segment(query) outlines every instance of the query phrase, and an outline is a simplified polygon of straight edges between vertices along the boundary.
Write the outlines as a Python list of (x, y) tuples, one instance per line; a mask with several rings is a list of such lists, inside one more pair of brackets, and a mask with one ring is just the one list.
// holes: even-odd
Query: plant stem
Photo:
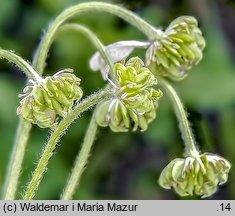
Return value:
[(109, 89), (104, 90), (106, 91), (102, 90), (93, 94), (89, 97), (83, 100), (78, 104), (77, 104), (71, 112), (67, 114), (67, 116), (63, 119), (61, 121), (51, 135), (42, 153), (36, 168), (28, 185), (24, 195), (23, 198), (25, 200), (31, 200), (35, 195), (35, 193), (42, 179), (44, 172), (46, 171), (48, 162), (51, 157), (52, 156), (56, 146), (61, 137), (65, 132), (72, 122), (85, 111), (104, 99), (110, 96)]
[[(18, 181), (20, 175), (21, 169), (21, 164), (22, 166), (27, 141), (29, 137), (29, 133), (31, 128), (31, 124), (21, 119), (20, 120), (17, 129), (14, 145), (9, 164), (7, 171), (6, 178), (4, 183), (3, 194), (3, 199), (7, 200), (11, 200), (15, 199), (15, 194), (17, 189)], [(12, 62), (24, 72), (28, 77), (28, 78), (39, 81), (41, 78), (28, 62), (22, 58), (11, 51), (3, 50), (5, 49), (0, 49), (0, 58), (4, 58), (11, 62)]]
[(94, 142), (96, 133), (98, 128), (98, 126), (95, 119), (95, 111), (94, 111), (88, 128), (81, 148), (80, 152), (77, 156), (70, 176), (66, 186), (61, 196), (62, 201), (63, 200), (67, 200), (72, 199), (73, 194), (74, 194), (76, 189), (79, 184), (81, 176), (87, 163), (88, 158), (90, 154), (91, 148)]
[(169, 82), (162, 78), (158, 78), (159, 82), (159, 83), (164, 89), (171, 100), (172, 104), (173, 104), (174, 110), (178, 120), (179, 124), (179, 126), (185, 146), (185, 156), (198, 157), (199, 153), (199, 152), (197, 149), (196, 142), (194, 138), (190, 124), (187, 118), (187, 114), (181, 101), (178, 95), (174, 89)]
[(20, 175), (21, 167), (23, 160), (25, 152), (27, 141), (29, 137), (28, 135), (31, 128), (31, 124), (27, 122), (22, 119), (20, 119), (19, 124), (17, 131), (14, 147), (12, 152), (10, 161), (11, 161), (8, 168), (7, 175), (5, 182), (3, 194), (3, 199), (6, 200), (11, 200), (15, 199), (16, 189), (17, 191), (18, 180)]
[[(83, 33), (85, 35), (101, 54), (104, 59), (108, 64), (111, 69), (112, 72), (113, 70), (113, 64), (109, 57), (106, 53), (104, 45), (101, 42), (96, 36), (93, 32), (86, 27), (81, 25), (75, 24), (65, 24), (59, 27), (57, 33), (60, 33), (61, 31), (68, 30), (75, 30), (75, 31)], [(89, 138), (85, 138), (85, 140), (89, 140)], [(91, 146), (93, 142), (91, 139)], [(94, 136), (93, 141), (95, 138), (95, 133)], [(57, 35), (55, 35), (54, 40), (56, 36)], [(93, 124), (95, 124), (94, 121)], [(55, 144), (54, 146), (56, 146)], [(48, 143), (49, 145), (49, 142)], [(89, 149), (88, 150), (89, 152)], [(43, 173), (42, 174), (43, 176)]]
[(22, 58), (11, 51), (6, 50), (2, 49), (0, 49), (0, 58), (4, 58), (11, 62), (12, 62), (22, 70), (27, 76), (27, 77), (36, 81), (38, 80), (40, 81), (42, 79), (33, 68), (29, 63)]
[[(104, 46), (94, 33), (88, 28), (82, 25), (78, 24), (71, 23), (69, 24), (65, 24), (61, 26), (59, 30), (61, 31), (66, 30), (74, 30), (81, 33), (85, 35), (86, 38), (90, 40), (90, 41), (99, 52), (106, 63), (108, 64), (111, 71), (110, 75), (111, 75), (112, 78), (114, 73), (113, 68), (113, 63), (110, 58), (108, 54), (106, 54), (106, 51)], [(114, 77), (113, 80), (115, 80)]]
[(53, 39), (58, 28), (67, 20), (79, 13), (89, 12), (96, 11), (103, 11), (117, 16), (123, 19), (131, 24), (136, 27), (145, 34), (151, 39), (156, 38), (156, 36), (160, 30), (158, 30), (132, 12), (119, 6), (107, 3), (101, 2), (90, 2), (86, 3), (81, 3), (69, 8), (65, 10), (59, 15), (49, 27), (42, 40), (35, 54), (33, 63), (40, 74), (42, 74), (44, 66), (45, 61), (50, 47), (53, 41)]
[[(95, 119), (95, 111), (94, 111), (88, 128), (80, 151), (76, 158), (75, 163), (68, 181), (66, 186), (61, 196), (61, 199), (66, 200), (67, 200), (71, 199), (76, 189), (79, 184), (80, 179), (83, 172), (89, 156), (91, 149), (92, 146), (94, 142), (96, 133), (98, 128), (98, 126)], [(87, 37), (100, 53), (105, 62), (108, 64), (111, 70), (111, 74), (110, 72), (111, 78), (114, 73), (113, 68), (113, 63), (110, 59), (109, 55), (106, 52), (105, 48), (101, 42), (93, 32), (86, 27), (78, 24), (65, 24), (60, 27), (60, 31), (67, 30), (74, 30), (82, 33)]]

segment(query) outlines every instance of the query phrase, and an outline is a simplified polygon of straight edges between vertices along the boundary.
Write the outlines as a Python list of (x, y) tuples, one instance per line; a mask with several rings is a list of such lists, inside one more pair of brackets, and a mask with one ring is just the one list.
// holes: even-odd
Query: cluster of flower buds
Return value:
[(202, 35), (201, 31), (198, 27), (197, 21), (194, 17), (188, 16), (181, 16), (171, 22), (167, 29), (158, 36), (157, 40), (153, 42), (148, 49), (146, 53), (146, 64), (154, 68), (155, 74), (162, 76), (166, 76), (174, 80), (181, 80), (185, 77), (192, 66), (197, 64), (201, 60), (203, 55), (202, 52), (205, 46), (205, 41)]
[(114, 64), (114, 81), (115, 85), (113, 98), (109, 100), (98, 105), (97, 110), (96, 120), (99, 125), (104, 127), (109, 126), (113, 131), (118, 132), (124, 132), (130, 129), (134, 131), (139, 128), (142, 132), (147, 129), (148, 125), (156, 116), (156, 110), (158, 103), (159, 98), (162, 96), (162, 92), (159, 90), (155, 90), (154, 87), (157, 83), (157, 80), (148, 68), (145, 67), (143, 61), (137, 57), (133, 57), (128, 60), (125, 64), (119, 63)]
[(218, 185), (224, 184), (227, 180), (229, 171), (231, 167), (230, 163), (225, 159), (219, 156), (212, 154), (208, 153), (204, 153), (196, 158), (192, 157), (182, 158), (177, 158), (172, 161), (165, 167), (160, 176), (159, 183), (163, 188), (170, 189), (172, 186), (180, 196), (197, 195), (201, 196), (204, 198), (210, 196), (216, 192)]
[(17, 114), (21, 116), (25, 119), (34, 124), (37, 124), (39, 127), (44, 128), (48, 127), (53, 128), (57, 124), (59, 116), (63, 118), (71, 110), (73, 106), (75, 101), (81, 99), (83, 92), (79, 85), (81, 80), (73, 74), (73, 70), (69, 69), (64, 70), (60, 71), (52, 76), (48, 76), (38, 81), (34, 81), (30, 80), (28, 84), (24, 89), (22, 94), (20, 96), (21, 98), (20, 105), (17, 109)]

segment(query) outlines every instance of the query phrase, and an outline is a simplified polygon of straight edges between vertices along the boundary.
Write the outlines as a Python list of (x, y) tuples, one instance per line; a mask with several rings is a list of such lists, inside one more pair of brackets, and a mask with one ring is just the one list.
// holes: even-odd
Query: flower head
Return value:
[(160, 90), (156, 90), (152, 87), (157, 84), (157, 80), (148, 68), (145, 67), (143, 61), (137, 57), (129, 59), (125, 64), (119, 63), (114, 64), (114, 74), (115, 82), (118, 86), (114, 90), (114, 94), (113, 98), (105, 102), (98, 105), (96, 118), (97, 122), (100, 126), (110, 126), (111, 129), (116, 132), (121, 132), (128, 131), (131, 127), (134, 132), (139, 127), (142, 131), (147, 129), (148, 123), (152, 121), (156, 116), (155, 110), (156, 110), (158, 99), (162, 96), (162, 92)]
[(146, 61), (147, 65), (151, 65), (154, 69), (158, 75), (166, 76), (174, 80), (181, 80), (187, 76), (187, 72), (191, 69), (193, 65), (197, 65), (201, 60), (203, 55), (202, 52), (205, 47), (205, 41), (202, 35), (201, 31), (198, 27), (197, 21), (194, 17), (188, 16), (181, 16), (171, 22), (167, 29), (162, 34), (157, 40), (153, 42), (146, 52)]
[[(121, 41), (113, 43), (105, 47), (105, 50), (106, 52), (109, 56), (113, 63), (119, 62), (120, 61), (126, 58), (132, 53), (135, 48), (145, 48), (149, 47), (150, 43), (150, 42), (137, 41), (133, 40), (128, 40), (130, 41)], [(106, 79), (105, 74), (106, 76), (107, 65), (106, 63), (99, 52), (96, 52), (91, 58), (89, 62), (90, 68), (94, 71), (100, 71), (102, 75), (103, 78)]]
[(20, 95), (21, 99), (19, 107), (17, 109), (17, 114), (21, 116), (32, 123), (37, 125), (42, 128), (55, 126), (57, 123), (58, 117), (64, 117), (71, 110), (73, 106), (75, 101), (81, 99), (83, 92), (79, 85), (81, 80), (73, 74), (73, 70), (69, 69), (65, 69), (51, 76), (46, 77), (39, 81), (30, 81), (28, 85), (24, 88), (23, 92), (24, 93)]
[(216, 192), (218, 185), (224, 184), (227, 180), (229, 171), (231, 167), (230, 163), (225, 159), (219, 156), (212, 154), (208, 153), (204, 153), (197, 158), (191, 157), (183, 158), (179, 158), (175, 159), (168, 164), (164, 169), (161, 174), (159, 179), (159, 183), (163, 188), (170, 189), (172, 186), (180, 196), (185, 196), (197, 194), (203, 198), (210, 196)]

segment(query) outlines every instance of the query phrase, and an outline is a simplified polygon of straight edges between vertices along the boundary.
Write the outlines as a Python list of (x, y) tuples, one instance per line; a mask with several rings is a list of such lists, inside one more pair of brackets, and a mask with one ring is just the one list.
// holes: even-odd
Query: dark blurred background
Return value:
[[(189, 77), (182, 82), (174, 84), (189, 113), (189, 118), (192, 123), (197, 142), (202, 152), (206, 151), (220, 154), (235, 164), (235, 21), (235, 2), (219, 0), (159, 0), (139, 1), (131, 0), (115, 2), (135, 12), (155, 26), (167, 27), (171, 20), (181, 15), (192, 15), (197, 18), (207, 42), (203, 60), (191, 71)], [(159, 187), (157, 181), (161, 171), (170, 160), (182, 156), (183, 146), (177, 123), (168, 99), (164, 96), (161, 100), (156, 120), (149, 125), (149, 129), (143, 133), (114, 133), (106, 129), (100, 129), (87, 166), (76, 194), (74, 199), (198, 199), (198, 197), (181, 198), (171, 190), (165, 190)], [(66, 7), (81, 2), (77, 0), (0, 0), (0, 48), (14, 50), (26, 59), (31, 60), (43, 32), (47, 27), (49, 22)], [(85, 96), (95, 91), (104, 85), (100, 75), (89, 71), (88, 61), (95, 50), (86, 38), (76, 33), (65, 34), (61, 35), (53, 45), (48, 58), (45, 74), (52, 74), (60, 69), (69, 67), (75, 69), (77, 75), (81, 76)], [(26, 78), (17, 68), (11, 66), (5, 61), (1, 59), (0, 66), (0, 185), (2, 186), (14, 139), (17, 123), (16, 108), (19, 102), (18, 95), (24, 86)], [(87, 112), (72, 126), (62, 140), (53, 158), (49, 163), (49, 168), (40, 186), (36, 199), (58, 199), (73, 164), (74, 158), (78, 152), (92, 112)], [(74, 20), (90, 27), (105, 44), (127, 39), (145, 40), (144, 35), (123, 21), (113, 16), (102, 13), (91, 13), (80, 15)], [(19, 192), (18, 197), (20, 198), (41, 151), (49, 135), (49, 130), (33, 127), (27, 150), (19, 186)], [(232, 167), (228, 183), (220, 187), (217, 193), (207, 199), (235, 199), (235, 173)]]

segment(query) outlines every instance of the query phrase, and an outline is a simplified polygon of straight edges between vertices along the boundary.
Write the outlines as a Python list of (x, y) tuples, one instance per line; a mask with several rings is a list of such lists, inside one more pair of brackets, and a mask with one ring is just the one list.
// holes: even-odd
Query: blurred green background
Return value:
[[(192, 15), (196, 17), (207, 41), (207, 45), (202, 62), (191, 71), (189, 76), (181, 83), (173, 83), (189, 112), (189, 118), (192, 123), (197, 142), (201, 150), (220, 154), (235, 164), (235, 21), (235, 1), (209, 0), (154, 0), (138, 1), (132, 0), (115, 2), (132, 10), (155, 26), (167, 27), (171, 20), (181, 15)], [(162, 169), (172, 159), (182, 156), (183, 146), (177, 123), (168, 99), (164, 97), (160, 102), (157, 118), (145, 133), (114, 133), (106, 129), (100, 129), (86, 169), (82, 178), (80, 186), (74, 198), (79, 199), (183, 199), (170, 190), (165, 190), (159, 187), (157, 180)], [(14, 50), (26, 59), (31, 60), (43, 32), (47, 27), (50, 21), (66, 7), (81, 2), (77, 0), (0, 0), (0, 48)], [(76, 73), (82, 80), (82, 86), (86, 96), (104, 85), (100, 75), (89, 71), (88, 60), (95, 51), (87, 39), (76, 33), (63, 33), (58, 39), (51, 49), (47, 64), (46, 74), (52, 74), (63, 68), (74, 68)], [(0, 185), (2, 189), (6, 170), (13, 144), (17, 123), (16, 108), (19, 102), (18, 95), (24, 86), (26, 78), (17, 68), (11, 66), (5, 61), (1, 59), (0, 66)], [(73, 164), (74, 158), (78, 152), (92, 112), (87, 112), (76, 122), (71, 126), (68, 132), (63, 138), (53, 157), (35, 199), (58, 199)], [(144, 35), (123, 21), (113, 16), (102, 13), (90, 13), (78, 16), (75, 21), (85, 24), (91, 28), (105, 44), (127, 39), (145, 40)], [(27, 150), (19, 186), (18, 198), (20, 198), (41, 151), (49, 135), (49, 130), (33, 127)], [(220, 187), (217, 193), (207, 199), (235, 199), (235, 173), (232, 167), (228, 183)], [(198, 197), (187, 197), (186, 199), (198, 199)], [(144, 55), (139, 50), (139, 55)]]

